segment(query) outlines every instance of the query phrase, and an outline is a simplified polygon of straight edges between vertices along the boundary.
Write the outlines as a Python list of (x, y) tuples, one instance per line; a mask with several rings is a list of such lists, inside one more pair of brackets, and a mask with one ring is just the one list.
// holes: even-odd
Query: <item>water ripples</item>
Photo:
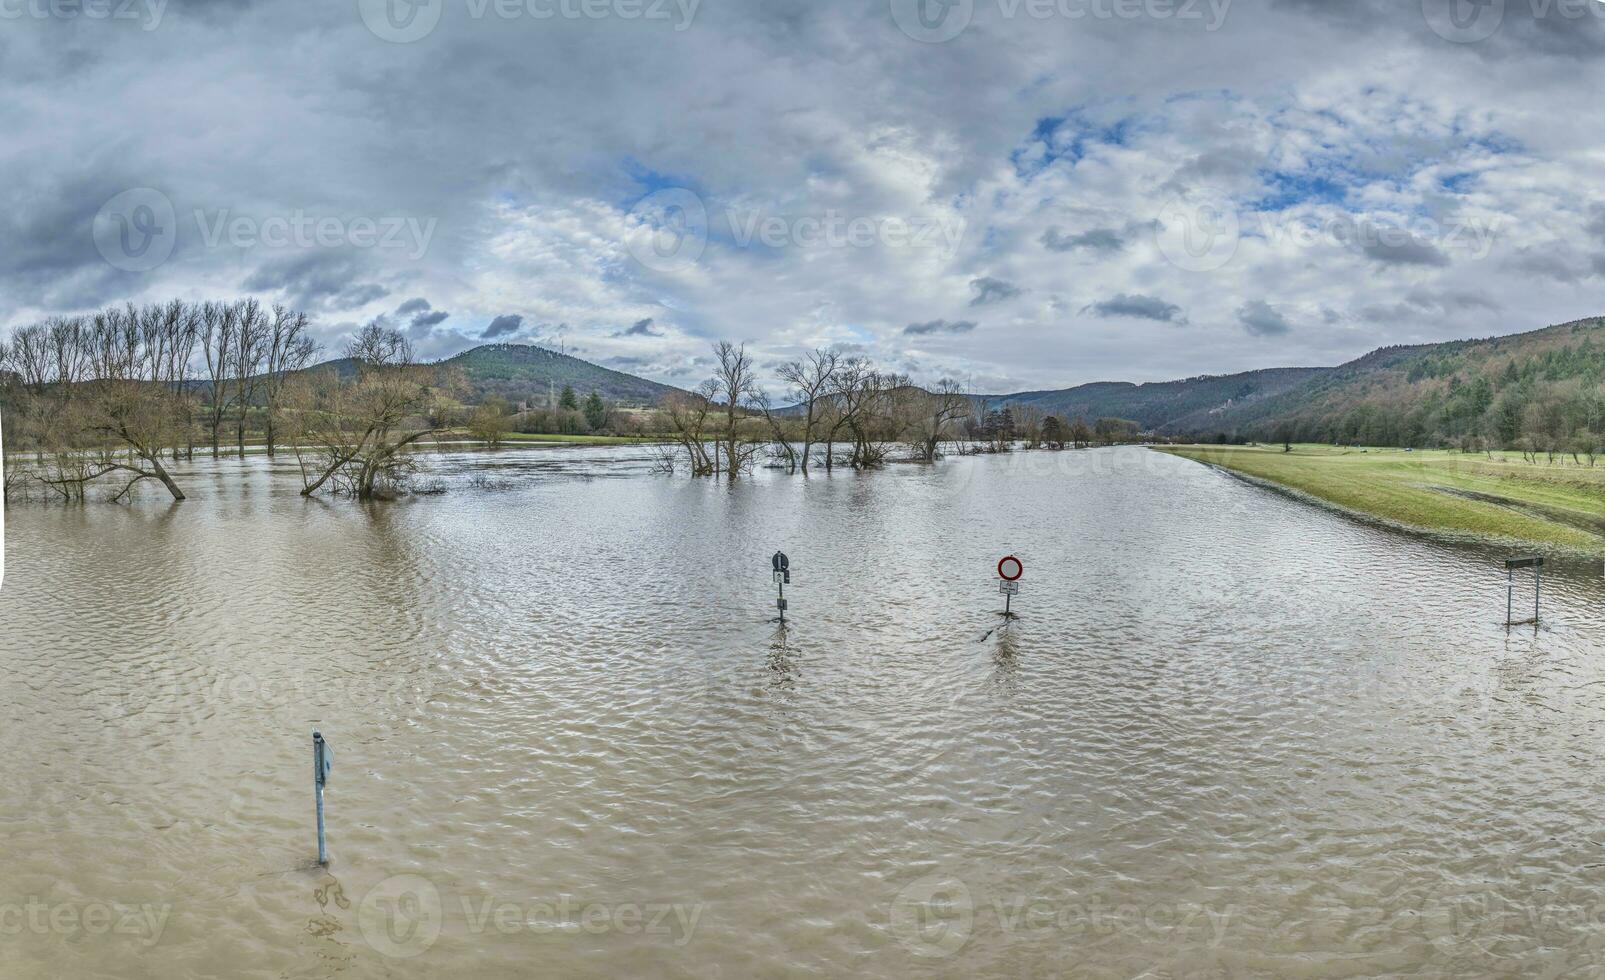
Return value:
[[(206, 976), (252, 970), (265, 976), (820, 974), (1356, 976), (1587, 971), (1601, 967), (1597, 736), (1605, 719), (1604, 596), (1597, 567), (1546, 568), (1543, 626), (1505, 629), (1502, 553), (1400, 535), (1334, 515), (1185, 461), (1140, 450), (1019, 454), (800, 480), (764, 473), (738, 486), (650, 476), (650, 451), (630, 447), (453, 453), (428, 459), (448, 493), (390, 505), (300, 499), (290, 463), (195, 463), (187, 503), (12, 509), (0, 616), (0, 724), (13, 751), (0, 761), (0, 926), (7, 907), (153, 906), (171, 911), (155, 939), (49, 928), (0, 937), (6, 975)], [(308, 730), (332, 739), (331, 869), (312, 868)], [(1026, 564), (1016, 621), (1003, 625), (992, 565), (1011, 552)], [(788, 626), (776, 624), (768, 555), (791, 555)]]

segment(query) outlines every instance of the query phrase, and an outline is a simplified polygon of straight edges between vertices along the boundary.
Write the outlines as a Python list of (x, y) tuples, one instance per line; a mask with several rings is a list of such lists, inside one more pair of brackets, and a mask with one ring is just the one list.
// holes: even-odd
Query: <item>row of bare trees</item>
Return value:
[(308, 334), (307, 316), (280, 306), (265, 307), (256, 301), (189, 303), (177, 300), (162, 304), (117, 306), (81, 317), (59, 317), (22, 327), (0, 346), (0, 400), (7, 416), (5, 490), (8, 500), (30, 486), (67, 500), (82, 500), (90, 487), (115, 478), (113, 499), (121, 499), (143, 480), (159, 481), (176, 501), (186, 499), (167, 463), (192, 456), (199, 441), (221, 456), (226, 435), (235, 453), (246, 455), (248, 432), (261, 434), (264, 451), (273, 455), (282, 436), (290, 439), (301, 467), (305, 495), (325, 490), (365, 497), (380, 496), (404, 482), (411, 466), (405, 450), (445, 427), (445, 397), (461, 380), (437, 368), (417, 365), (404, 335), (373, 325), (363, 329), (346, 349), (353, 367), (344, 378), (335, 370), (306, 371), (319, 349)]
[[(692, 392), (668, 397), (664, 405), (663, 421), (674, 443), (660, 455), (664, 468), (672, 469), (685, 462), (693, 476), (725, 476), (732, 479), (751, 469), (767, 449), (781, 466), (806, 474), (819, 461), (828, 471), (838, 464), (864, 470), (883, 466), (894, 446), (905, 445), (914, 458), (930, 463), (940, 456), (943, 444), (965, 439), (962, 423), (975, 412), (975, 401), (955, 380), (943, 379), (932, 392), (913, 386), (906, 375), (881, 371), (865, 358), (845, 355), (834, 349), (817, 349), (777, 369), (790, 407), (779, 411), (762, 389), (746, 347), (723, 341), (714, 347), (714, 375)], [(846, 456), (836, 454), (837, 444), (844, 446)]]

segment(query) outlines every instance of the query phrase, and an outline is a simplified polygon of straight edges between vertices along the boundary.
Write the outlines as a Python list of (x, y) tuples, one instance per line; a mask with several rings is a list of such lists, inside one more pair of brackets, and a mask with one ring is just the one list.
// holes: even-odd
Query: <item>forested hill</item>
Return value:
[(1095, 382), (1063, 390), (1026, 392), (989, 397), (985, 400), (1035, 408), (1062, 419), (1111, 417), (1135, 420), (1146, 430), (1165, 432), (1187, 432), (1207, 429), (1216, 424), (1216, 419), (1232, 411), (1246, 408), (1326, 374), (1330, 368), (1274, 368), (1223, 376), (1202, 376), (1178, 381), (1137, 384), (1122, 382)]
[(560, 391), (567, 384), (582, 398), (594, 390), (610, 403), (629, 405), (655, 405), (665, 396), (680, 389), (600, 366), (584, 360), (535, 346), (515, 344), (491, 344), (477, 347), (456, 355), (442, 363), (465, 370), (474, 391), (475, 402), (493, 393), (513, 402), (543, 398), (553, 389)]
[[(1589, 318), (1526, 333), (1492, 338), (1379, 349), (1272, 397), (1235, 407), (1217, 416), (1215, 429), (1263, 438), (1288, 437), (1298, 440), (1356, 442), (1389, 445), (1491, 445), (1560, 450), (1605, 442), (1605, 319)], [(1188, 431), (1207, 432), (1207, 425)]]
[[(469, 349), (439, 363), (443, 366), (460, 369), (467, 380), (469, 388), (464, 400), (475, 405), (493, 394), (515, 404), (521, 401), (542, 402), (568, 385), (582, 399), (594, 390), (611, 405), (648, 406), (659, 404), (663, 397), (680, 389), (596, 365), (587, 361), (536, 346), (519, 344), (489, 344)], [(345, 376), (355, 374), (356, 365), (346, 357), (316, 365), (321, 369), (333, 368)]]

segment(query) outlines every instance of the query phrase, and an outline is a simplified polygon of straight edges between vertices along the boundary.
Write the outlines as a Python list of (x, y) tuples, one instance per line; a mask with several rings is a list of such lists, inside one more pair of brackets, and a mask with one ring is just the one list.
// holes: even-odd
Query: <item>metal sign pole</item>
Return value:
[(781, 624), (785, 624), (785, 614), (787, 603), (784, 597), (784, 584), (790, 583), (789, 558), (782, 552), (776, 552), (772, 558), (772, 566), (773, 578), (777, 586), (777, 607), (779, 611), (779, 619)]
[(997, 565), (997, 573), (999, 577), (999, 591), (1005, 595), (1005, 608), (1004, 615), (1006, 621), (1012, 618), (1012, 596), (1018, 592), (1019, 588), (1018, 580), (1023, 574), (1023, 565), (1018, 558), (1011, 555), (1000, 560)]
[(1533, 568), (1535, 575), (1534, 614), (1531, 621), (1536, 626), (1540, 620), (1540, 609), (1542, 570), (1545, 561), (1542, 556), (1527, 556), (1505, 560), (1507, 572), (1507, 626), (1515, 625), (1513, 621), (1513, 572), (1517, 569)]
[(332, 753), (320, 732), (316, 730), (313, 733), (313, 756), (314, 760), (318, 864), (326, 866), (328, 862), (325, 831), (324, 800), (324, 789), (329, 771), (332, 767)]

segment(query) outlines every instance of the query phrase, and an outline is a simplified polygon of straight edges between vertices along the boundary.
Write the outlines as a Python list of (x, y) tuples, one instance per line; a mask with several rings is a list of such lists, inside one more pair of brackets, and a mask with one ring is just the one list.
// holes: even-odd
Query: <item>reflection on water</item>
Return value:
[[(1598, 815), (1605, 595), (1597, 564), (1546, 568), (1542, 626), (1505, 630), (1503, 553), (1408, 538), (1311, 508), (1189, 462), (1136, 449), (978, 458), (805, 480), (765, 473), (738, 486), (650, 477), (648, 452), (627, 449), (459, 453), (431, 460), (449, 494), (371, 506), (298, 498), (292, 461), (199, 463), (185, 476), (189, 502), (11, 510), (0, 618), (0, 863), (0, 975), (261, 976), (1152, 975), (1311, 976), (1592, 974), (1605, 960), (1605, 850)], [(327, 734), (339, 758), (328, 789), (331, 868), (314, 867), (311, 728)], [(993, 567), (1010, 552), (1026, 563), (1014, 621), (1003, 623)], [(769, 555), (792, 556), (787, 624), (776, 624)]]

